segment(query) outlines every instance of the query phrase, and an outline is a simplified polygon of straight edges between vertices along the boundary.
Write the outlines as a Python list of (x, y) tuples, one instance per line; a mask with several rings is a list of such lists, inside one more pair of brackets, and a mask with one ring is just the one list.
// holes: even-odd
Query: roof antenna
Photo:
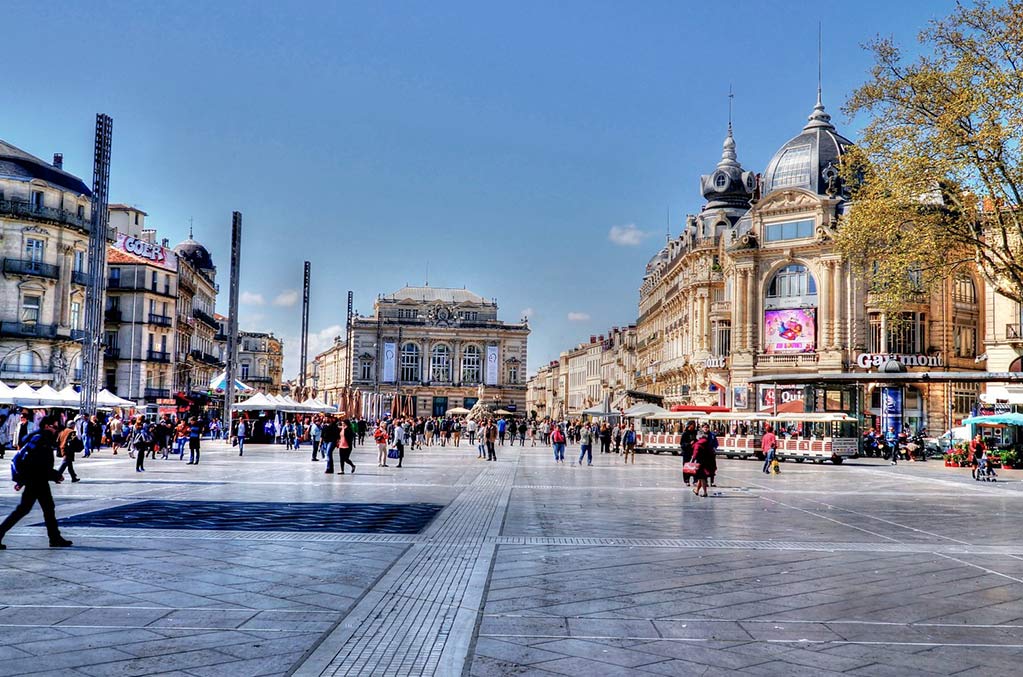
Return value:
[(193, 219), (191, 216), (189, 219), (189, 240), (193, 239)]
[(666, 243), (670, 244), (671, 240), (670, 225), (670, 205), (666, 209)]
[(426, 279), (425, 286), (429, 287), (429, 261), (427, 258), (426, 265)]
[(818, 76), (817, 99), (817, 104), (822, 106), (822, 23), (820, 19), (818, 22)]
[(729, 87), (728, 102), (728, 135), (731, 136), (732, 134), (732, 109), (734, 96), (731, 83), (730, 83)]

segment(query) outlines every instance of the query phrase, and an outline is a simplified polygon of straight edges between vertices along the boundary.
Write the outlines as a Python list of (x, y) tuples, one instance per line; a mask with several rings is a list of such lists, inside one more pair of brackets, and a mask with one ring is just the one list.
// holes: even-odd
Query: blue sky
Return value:
[(855, 140), (858, 121), (850, 121), (838, 110), (850, 91), (865, 78), (871, 62), (860, 45), (881, 33), (912, 47), (926, 21), (950, 11), (952, 0), (917, 2), (663, 2), (367, 3), (173, 2), (40, 2), (16, 0), (4, 4), (4, 85), (0, 100), (0, 138), (44, 158), (63, 151), (66, 169), (90, 181), (94, 114), (102, 110), (115, 118), (111, 200), (140, 206), (163, 237), (177, 243), (187, 235), (189, 219), (214, 256), (226, 292), (231, 211), (244, 213), (242, 328), (274, 331), (286, 339), (286, 377), (297, 370), (302, 261), (312, 260), (311, 350), (323, 348), (343, 324), (346, 290), (355, 290), (357, 310), (370, 312), (374, 296), (427, 280), (434, 286), (463, 286), (499, 302), (503, 320), (531, 315), (530, 370), (609, 327), (633, 322), (644, 264), (663, 243), (669, 215), (672, 233), (702, 204), (697, 178), (715, 166), (725, 131), (729, 83), (735, 89), (734, 124), (740, 162), (761, 172), (774, 151), (800, 130), (815, 101), (817, 20), (824, 21), (824, 101), (842, 131)]

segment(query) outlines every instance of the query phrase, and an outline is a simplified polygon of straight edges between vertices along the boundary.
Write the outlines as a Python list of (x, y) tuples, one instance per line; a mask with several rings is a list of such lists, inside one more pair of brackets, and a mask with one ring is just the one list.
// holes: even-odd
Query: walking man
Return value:
[(551, 438), (553, 445), (555, 463), (563, 463), (564, 459), (566, 443), (566, 438), (560, 427), (561, 426), (555, 426), (551, 434)]
[(392, 437), (394, 445), (398, 452), (398, 462), (397, 467), (401, 469), (404, 456), (404, 451), (406, 436), (404, 425), (399, 423), (394, 426)]
[(322, 429), (318, 418), (314, 418), (310, 426), (309, 432), (312, 446), (312, 461), (317, 462), (317, 455), (321, 448)]
[(582, 466), (583, 457), (588, 455), (588, 465), (592, 465), (592, 449), (593, 435), (590, 426), (584, 425), (581, 430), (580, 437), (581, 447), (581, 451), (578, 463)]
[(80, 479), (75, 472), (73, 465), (75, 454), (83, 449), (84, 445), (76, 433), (74, 422), (69, 422), (65, 430), (61, 431), (58, 441), (58, 453), (63, 459), (58, 471), (62, 477), (66, 468), (72, 478), (72, 482), (78, 482)]
[(240, 419), (236, 429), (236, 435), (238, 442), (239, 452), (239, 456), (243, 456), (244, 450), (244, 445), (248, 430), (245, 419)]
[(631, 457), (632, 464), (635, 464), (635, 458), (636, 436), (634, 425), (630, 423), (627, 429), (623, 435), (623, 443), (624, 447), (623, 458), (623, 463), (628, 464)]
[(488, 455), (487, 460), (497, 462), (495, 444), (499, 433), (498, 432), (499, 428), (491, 422), (487, 424), (486, 433), (486, 440)]
[[(341, 430), (336, 420), (331, 416), (323, 426), (321, 432), (321, 444), (320, 448), (322, 455), (327, 461), (325, 474), (334, 474), (334, 459), (333, 455), (334, 449), (341, 437)], [(344, 473), (343, 466), (341, 472)]]
[(770, 474), (770, 467), (775, 458), (777, 446), (777, 438), (774, 432), (771, 424), (767, 424), (761, 442), (763, 454), (765, 458), (762, 470), (765, 474)]
[[(197, 418), (193, 417), (188, 430), (188, 439), (190, 458), (188, 464), (195, 465), (199, 464), (200, 458), (200, 451), (202, 427)], [(183, 446), (182, 448), (182, 456), (183, 454)]]
[(11, 465), (17, 468), (16, 486), (23, 486), (21, 502), (0, 525), (0, 550), (7, 549), (1, 540), (13, 526), (30, 512), (37, 500), (43, 513), (50, 547), (69, 547), (73, 543), (61, 536), (55, 513), (55, 505), (49, 485), (50, 480), (57, 483), (64, 481), (62, 475), (54, 470), (54, 448), (57, 442), (56, 435), (60, 419), (54, 415), (49, 415), (40, 420), (40, 429), (23, 441), (24, 456), (21, 463), (14, 461)]

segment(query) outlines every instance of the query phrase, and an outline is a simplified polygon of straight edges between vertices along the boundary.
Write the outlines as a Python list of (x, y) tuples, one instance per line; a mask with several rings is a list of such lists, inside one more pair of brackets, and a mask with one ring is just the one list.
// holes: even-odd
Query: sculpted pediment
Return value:
[(774, 191), (763, 199), (757, 204), (758, 211), (792, 210), (817, 207), (820, 203), (819, 198), (802, 189), (791, 189)]

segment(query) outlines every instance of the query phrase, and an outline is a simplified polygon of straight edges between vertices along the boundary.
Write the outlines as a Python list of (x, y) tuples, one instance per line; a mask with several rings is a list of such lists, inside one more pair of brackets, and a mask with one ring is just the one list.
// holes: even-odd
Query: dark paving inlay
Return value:
[(84, 527), (109, 527), (153, 529), (312, 532), (339, 532), (401, 534), (418, 534), (444, 506), (428, 503), (392, 504), (358, 503), (293, 503), (147, 500), (97, 511), (84, 513), (59, 520), (61, 526)]

